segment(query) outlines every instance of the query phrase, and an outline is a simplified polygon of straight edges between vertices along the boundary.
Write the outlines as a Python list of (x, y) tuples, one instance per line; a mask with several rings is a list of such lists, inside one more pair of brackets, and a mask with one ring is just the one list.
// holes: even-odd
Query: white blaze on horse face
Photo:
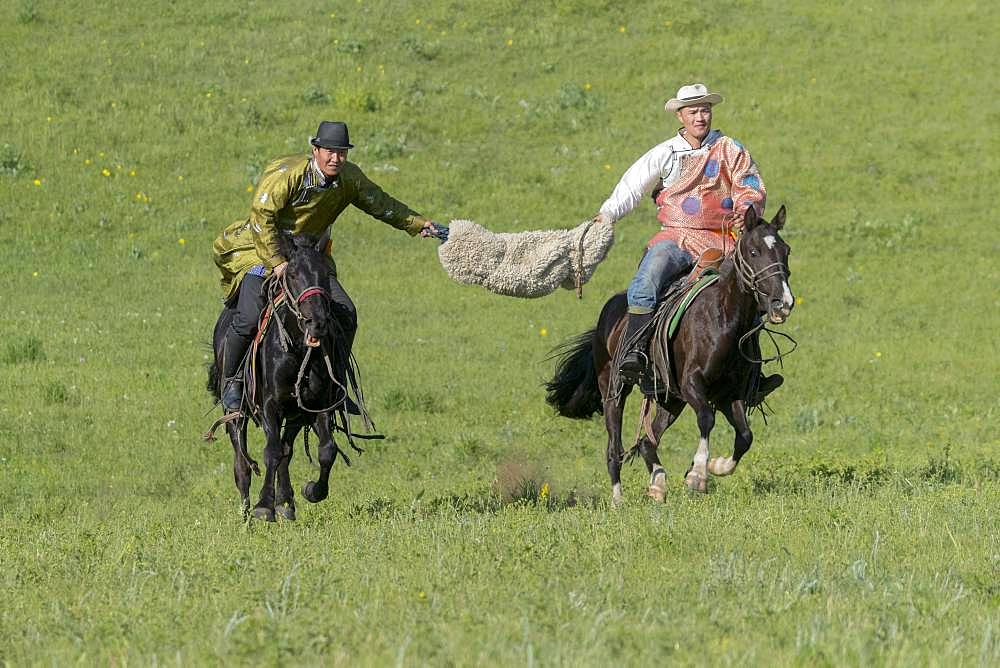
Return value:
[(763, 238), (764, 243), (766, 244), (768, 249), (773, 249), (776, 242), (776, 237), (773, 235), (768, 235)]
[(786, 307), (791, 308), (794, 304), (794, 298), (786, 281), (783, 280), (782, 283), (783, 293), (782, 298), (782, 302)]

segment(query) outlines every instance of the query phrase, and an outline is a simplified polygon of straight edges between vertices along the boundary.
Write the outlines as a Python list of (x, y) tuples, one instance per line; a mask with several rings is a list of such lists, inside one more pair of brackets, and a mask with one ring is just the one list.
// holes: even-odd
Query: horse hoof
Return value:
[(707, 481), (706, 477), (692, 471), (688, 473), (685, 478), (685, 482), (689, 490), (700, 493), (707, 493)]
[(253, 513), (253, 517), (259, 520), (270, 522), (275, 522), (275, 510), (268, 508), (259, 506), (254, 508)]
[(296, 513), (294, 505), (287, 504), (289, 505), (281, 505), (276, 507), (276, 511), (283, 519), (291, 521), (296, 521)]
[(317, 503), (323, 500), (327, 497), (327, 493), (319, 494), (316, 490), (317, 486), (315, 482), (306, 482), (302, 489), (302, 496), (312, 503)]
[(736, 466), (736, 464), (731, 457), (718, 457), (711, 459), (708, 463), (708, 468), (709, 472), (716, 476), (726, 476), (732, 474)]
[(623, 495), (613, 495), (611, 501), (613, 507), (618, 508), (623, 506), (625, 501)]
[(647, 491), (647, 496), (661, 503), (665, 501), (666, 485), (666, 478), (664, 469), (658, 469), (653, 472), (651, 482)]

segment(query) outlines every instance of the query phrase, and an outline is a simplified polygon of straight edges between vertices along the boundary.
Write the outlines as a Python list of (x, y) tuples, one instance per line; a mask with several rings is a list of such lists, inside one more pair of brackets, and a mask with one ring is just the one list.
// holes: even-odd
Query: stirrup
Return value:
[(622, 378), (634, 384), (639, 383), (642, 376), (648, 367), (649, 363), (648, 356), (641, 352), (636, 350), (628, 353), (623, 359), (619, 368), (619, 374)]

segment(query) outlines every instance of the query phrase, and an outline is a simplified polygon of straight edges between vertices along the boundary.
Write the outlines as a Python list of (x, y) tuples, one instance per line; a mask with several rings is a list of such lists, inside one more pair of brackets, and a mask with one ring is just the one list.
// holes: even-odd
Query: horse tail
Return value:
[(555, 374), (552, 380), (546, 383), (546, 400), (561, 416), (576, 419), (586, 419), (603, 412), (603, 404), (598, 382), (594, 356), (594, 346), (598, 335), (596, 328), (575, 337), (556, 348), (552, 357), (559, 357)]

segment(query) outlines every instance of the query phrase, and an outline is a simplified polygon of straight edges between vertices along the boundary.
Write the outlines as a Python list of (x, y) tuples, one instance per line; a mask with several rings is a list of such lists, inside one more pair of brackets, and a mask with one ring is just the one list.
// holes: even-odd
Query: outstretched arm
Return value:
[(390, 196), (358, 169), (356, 176), (357, 192), (353, 204), (366, 213), (394, 227), (405, 231), (412, 236), (428, 236), (425, 232), (432, 225), (430, 220), (409, 208), (406, 204)]

